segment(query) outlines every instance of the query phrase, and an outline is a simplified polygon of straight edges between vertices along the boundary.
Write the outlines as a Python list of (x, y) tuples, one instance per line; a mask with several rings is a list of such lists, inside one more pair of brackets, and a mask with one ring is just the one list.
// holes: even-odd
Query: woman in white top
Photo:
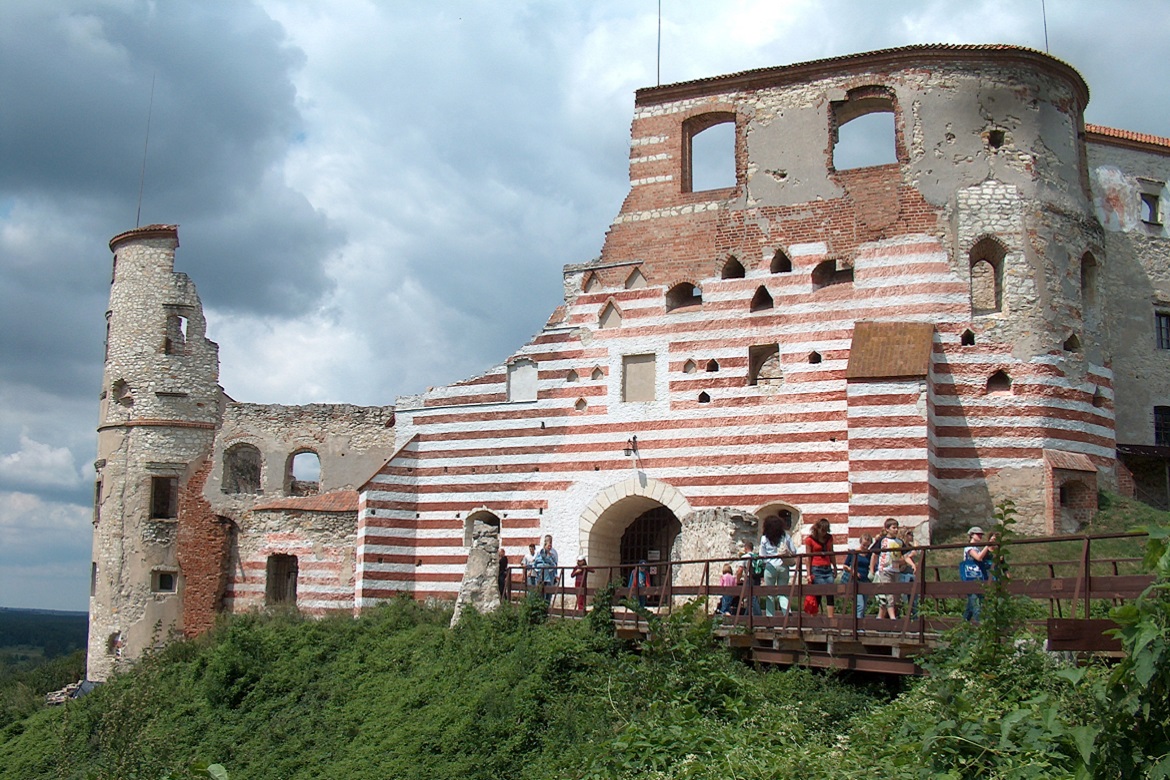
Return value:
[[(764, 586), (785, 586), (789, 584), (790, 573), (788, 560), (797, 553), (790, 534), (790, 520), (787, 524), (780, 516), (770, 515), (763, 520), (763, 534), (760, 545), (761, 557), (765, 559), (764, 578)], [(768, 596), (765, 601), (765, 614), (769, 617), (774, 617), (778, 601), (781, 615), (788, 614), (789, 600), (785, 594), (776, 597)]]

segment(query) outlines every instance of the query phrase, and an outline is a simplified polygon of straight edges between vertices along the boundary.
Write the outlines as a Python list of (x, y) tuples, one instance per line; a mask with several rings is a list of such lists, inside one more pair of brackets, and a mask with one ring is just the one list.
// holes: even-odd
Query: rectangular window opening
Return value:
[(296, 604), (297, 588), (298, 560), (296, 556), (281, 554), (270, 555), (267, 562), (266, 599), (266, 605)]
[(153, 571), (151, 578), (151, 586), (152, 592), (159, 593), (173, 593), (177, 591), (177, 573), (173, 571)]
[(178, 493), (178, 477), (170, 476), (156, 476), (151, 478), (151, 519), (177, 519)]
[(1170, 406), (1158, 406), (1154, 408), (1154, 424), (1155, 446), (1170, 446)]
[(1156, 323), (1156, 328), (1157, 348), (1163, 350), (1170, 350), (1170, 312), (1162, 312), (1160, 311), (1155, 313)]

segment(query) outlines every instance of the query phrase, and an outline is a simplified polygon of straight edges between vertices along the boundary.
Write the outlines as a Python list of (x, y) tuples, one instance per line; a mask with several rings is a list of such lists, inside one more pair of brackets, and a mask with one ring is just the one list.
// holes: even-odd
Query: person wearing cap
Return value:
[[(968, 531), (969, 545), (964, 548), (964, 564), (970, 571), (972, 567), (967, 562), (973, 562), (978, 569), (980, 581), (986, 581), (989, 577), (992, 545), (983, 543), (985, 530), (979, 526), (972, 526)], [(967, 600), (967, 604), (963, 614), (964, 619), (973, 623), (979, 623), (983, 593), (969, 593)], [(996, 537), (993, 533), (990, 540), (991, 544), (996, 541)]]

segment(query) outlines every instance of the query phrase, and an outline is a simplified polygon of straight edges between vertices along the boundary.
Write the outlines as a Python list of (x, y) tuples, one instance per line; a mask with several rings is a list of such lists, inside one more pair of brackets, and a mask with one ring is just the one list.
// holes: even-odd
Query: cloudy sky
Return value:
[[(413, 1), (399, 0), (3, 0), (0, 10), (0, 606), (84, 610), (87, 606), (95, 429), (113, 235), (135, 226), (148, 111), (154, 93), (140, 223), (178, 223), (181, 243), (176, 267), (194, 278), (207, 311), (210, 337), (221, 346), (221, 384), (241, 402), (391, 404), (397, 396), (472, 375), (503, 359), (539, 329), (561, 296), (560, 268), (594, 258), (626, 191), (629, 128), (635, 88), (656, 84), (657, 0)], [(915, 43), (1010, 43), (1045, 49), (1041, 0), (787, 0), (724, 2), (662, 0), (661, 83)], [(1162, 0), (1047, 0), (1049, 50), (1079, 69), (1092, 88), (1088, 121), (1170, 137), (1170, 83), (1164, 67), (1170, 44), (1170, 4)]]

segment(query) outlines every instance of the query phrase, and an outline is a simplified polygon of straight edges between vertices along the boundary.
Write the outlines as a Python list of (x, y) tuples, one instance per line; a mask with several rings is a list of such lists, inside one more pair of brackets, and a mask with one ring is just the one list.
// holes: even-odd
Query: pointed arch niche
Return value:
[(599, 329), (611, 329), (620, 328), (622, 323), (622, 314), (613, 301), (609, 301), (603, 308), (599, 317)]

